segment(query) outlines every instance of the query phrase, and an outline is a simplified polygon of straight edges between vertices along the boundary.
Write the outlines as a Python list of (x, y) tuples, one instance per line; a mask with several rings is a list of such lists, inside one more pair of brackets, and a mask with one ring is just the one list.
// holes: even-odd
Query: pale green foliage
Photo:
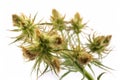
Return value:
[[(35, 15), (32, 20), (31, 15), (30, 17), (26, 17), (23, 13), (19, 16), (15, 14), (12, 16), (13, 20), (13, 24), (17, 29), (12, 30), (10, 31), (21, 32), (21, 34), (17, 36), (14, 42), (22, 41), (23, 43), (20, 45), (19, 45), (23, 52), (23, 56), (29, 61), (34, 60), (35, 62), (34, 66), (32, 71), (36, 71), (37, 75), (37, 78), (42, 75), (49, 71), (53, 71), (56, 75), (62, 70), (66, 70), (66, 74), (65, 72), (61, 77), (60, 80), (62, 79), (71, 72), (80, 72), (83, 76), (82, 80), (84, 79), (91, 80), (95, 80), (96, 77), (92, 75), (95, 74), (94, 69), (92, 69), (92, 66), (93, 64), (98, 67), (105, 70), (110, 69), (101, 63), (101, 59), (103, 59), (102, 54), (103, 56), (103, 53), (111, 51), (107, 48), (109, 46), (111, 35), (103, 36), (103, 35), (98, 36), (94, 34), (95, 35), (87, 34), (83, 34), (89, 38), (85, 38), (89, 41), (86, 43), (82, 44), (81, 39), (81, 34), (86, 27), (86, 23), (83, 23), (82, 19), (79, 13), (76, 13), (73, 18), (69, 21), (65, 21), (65, 16), (63, 16), (55, 9), (52, 10), (52, 15), (50, 18), (50, 22), (40, 23), (42, 22), (36, 23), (35, 22), (36, 15)], [(94, 74), (92, 74), (87, 71), (86, 66), (88, 66), (91, 71)], [(44, 70), (41, 70), (40, 66), (43, 65), (43, 63), (45, 67)], [(105, 73), (101, 73), (98, 77), (98, 80), (100, 80), (100, 77)], [(96, 55), (100, 55), (101, 57), (102, 58), (97, 57), (93, 57)]]

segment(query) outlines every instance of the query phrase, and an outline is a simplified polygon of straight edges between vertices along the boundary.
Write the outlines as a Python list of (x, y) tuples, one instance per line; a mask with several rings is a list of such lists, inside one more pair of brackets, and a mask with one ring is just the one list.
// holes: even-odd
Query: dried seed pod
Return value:
[(18, 27), (22, 25), (23, 27), (25, 24), (25, 23), (20, 16), (19, 16), (15, 14), (12, 15), (13, 26), (18, 26)]
[(60, 62), (57, 58), (53, 58), (52, 62), (53, 66), (58, 73), (60, 70)]
[(79, 64), (80, 64), (84, 65), (89, 63), (93, 58), (94, 57), (90, 54), (88, 53), (81, 53), (83, 54), (79, 55), (78, 60)]
[(26, 59), (30, 60), (34, 60), (37, 55), (38, 54), (32, 53), (24, 47), (21, 47), (23, 52), (23, 55)]
[(112, 35), (107, 35), (109, 36), (106, 36), (103, 43), (104, 43), (104, 46), (108, 46), (110, 42)]
[(12, 17), (13, 25), (16, 26), (20, 23), (21, 20), (19, 16), (15, 14), (13, 14)]
[(60, 37), (56, 37), (56, 39), (55, 43), (59, 45), (60, 44), (62, 44), (62, 39)]

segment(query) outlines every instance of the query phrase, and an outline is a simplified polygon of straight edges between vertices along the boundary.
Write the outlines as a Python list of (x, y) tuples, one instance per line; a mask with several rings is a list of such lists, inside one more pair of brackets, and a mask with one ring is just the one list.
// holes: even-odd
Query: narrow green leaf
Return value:
[(95, 76), (94, 70), (93, 70), (91, 65), (89, 63), (88, 66), (90, 70), (91, 70), (94, 76)]
[(105, 72), (101, 73), (97, 78), (97, 80), (100, 80), (103, 74), (105, 74)]
[(68, 71), (61, 76), (59, 80), (61, 80), (67, 75), (71, 72), (70, 70)]
[(37, 58), (32, 69), (31, 73), (35, 70), (38, 64), (38, 62), (41, 63), (42, 62), (41, 58), (43, 56), (38, 57), (40, 58)]
[(34, 22), (38, 13), (39, 12), (37, 12), (34, 17), (32, 21), (33, 22)]
[(10, 30), (8, 31), (12, 31), (17, 32), (22, 30), (20, 29), (12, 29), (14, 30)]
[(48, 65), (46, 65), (46, 67), (39, 77), (42, 76), (45, 72), (46, 74), (47, 68), (48, 70)]
[(101, 63), (100, 61), (96, 60), (92, 63), (102, 69), (107, 70), (105, 71), (109, 71), (107, 69), (113, 70), (113, 69), (106, 66)]
[(25, 36), (21, 35), (15, 38), (18, 38), (9, 44), (12, 44), (23, 39), (23, 37)]

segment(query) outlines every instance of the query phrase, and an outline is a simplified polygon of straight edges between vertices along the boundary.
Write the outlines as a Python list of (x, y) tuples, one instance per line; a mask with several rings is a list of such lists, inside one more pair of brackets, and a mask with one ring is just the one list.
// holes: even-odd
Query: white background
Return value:
[[(89, 21), (88, 25), (96, 31), (102, 34), (110, 34), (113, 36), (111, 41), (111, 45), (113, 48), (113, 50), (104, 61), (104, 64), (113, 68), (116, 71), (111, 71), (111, 73), (107, 73), (103, 76), (101, 80), (120, 80), (119, 74), (120, 74), (120, 29), (119, 30), (120, 24), (120, 17), (119, 0), (0, 0), (0, 80), (35, 80), (35, 75), (31, 76), (30, 74), (32, 66), (33, 66), (33, 62), (25, 62), (22, 56), (22, 53), (20, 49), (15, 44), (11, 45), (7, 45), (12, 41), (9, 37), (15, 35), (7, 30), (13, 28), (12, 24), (12, 20), (11, 15), (15, 13), (16, 14), (24, 13), (25, 14), (29, 16), (29, 14), (30, 14), (34, 15), (37, 11), (38, 13), (37, 19), (38, 18), (40, 21), (43, 17), (45, 21), (45, 19), (49, 19), (50, 14), (51, 16), (51, 11), (54, 7), (56, 9), (64, 15), (65, 14), (68, 19), (71, 19), (73, 16), (75, 12), (79, 12), (85, 21)], [(38, 79), (41, 80), (58, 80), (56, 76), (50, 73), (49, 73)], [(76, 74), (74, 73), (69, 75), (63, 80), (80, 80), (78, 76), (80, 74)], [(95, 71), (99, 72), (99, 68)]]

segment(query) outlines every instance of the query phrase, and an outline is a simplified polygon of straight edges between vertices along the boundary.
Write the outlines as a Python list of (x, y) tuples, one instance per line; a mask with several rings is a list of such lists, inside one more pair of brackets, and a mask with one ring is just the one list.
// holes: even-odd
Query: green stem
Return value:
[(88, 72), (79, 64), (78, 63), (78, 62), (74, 60), (72, 56), (65, 54), (68, 56), (69, 56), (69, 57), (75, 64), (75, 65), (79, 70), (82, 75), (83, 73), (83, 76), (89, 80), (94, 80), (93, 76)]
[(81, 46), (79, 34), (76, 34), (78, 39), (77, 38), (78, 42), (78, 46), (80, 50), (80, 44)]
[(83, 75), (84, 76), (89, 80), (94, 80), (93, 76), (82, 67), (75, 61), (76, 66), (78, 67), (80, 71)]

